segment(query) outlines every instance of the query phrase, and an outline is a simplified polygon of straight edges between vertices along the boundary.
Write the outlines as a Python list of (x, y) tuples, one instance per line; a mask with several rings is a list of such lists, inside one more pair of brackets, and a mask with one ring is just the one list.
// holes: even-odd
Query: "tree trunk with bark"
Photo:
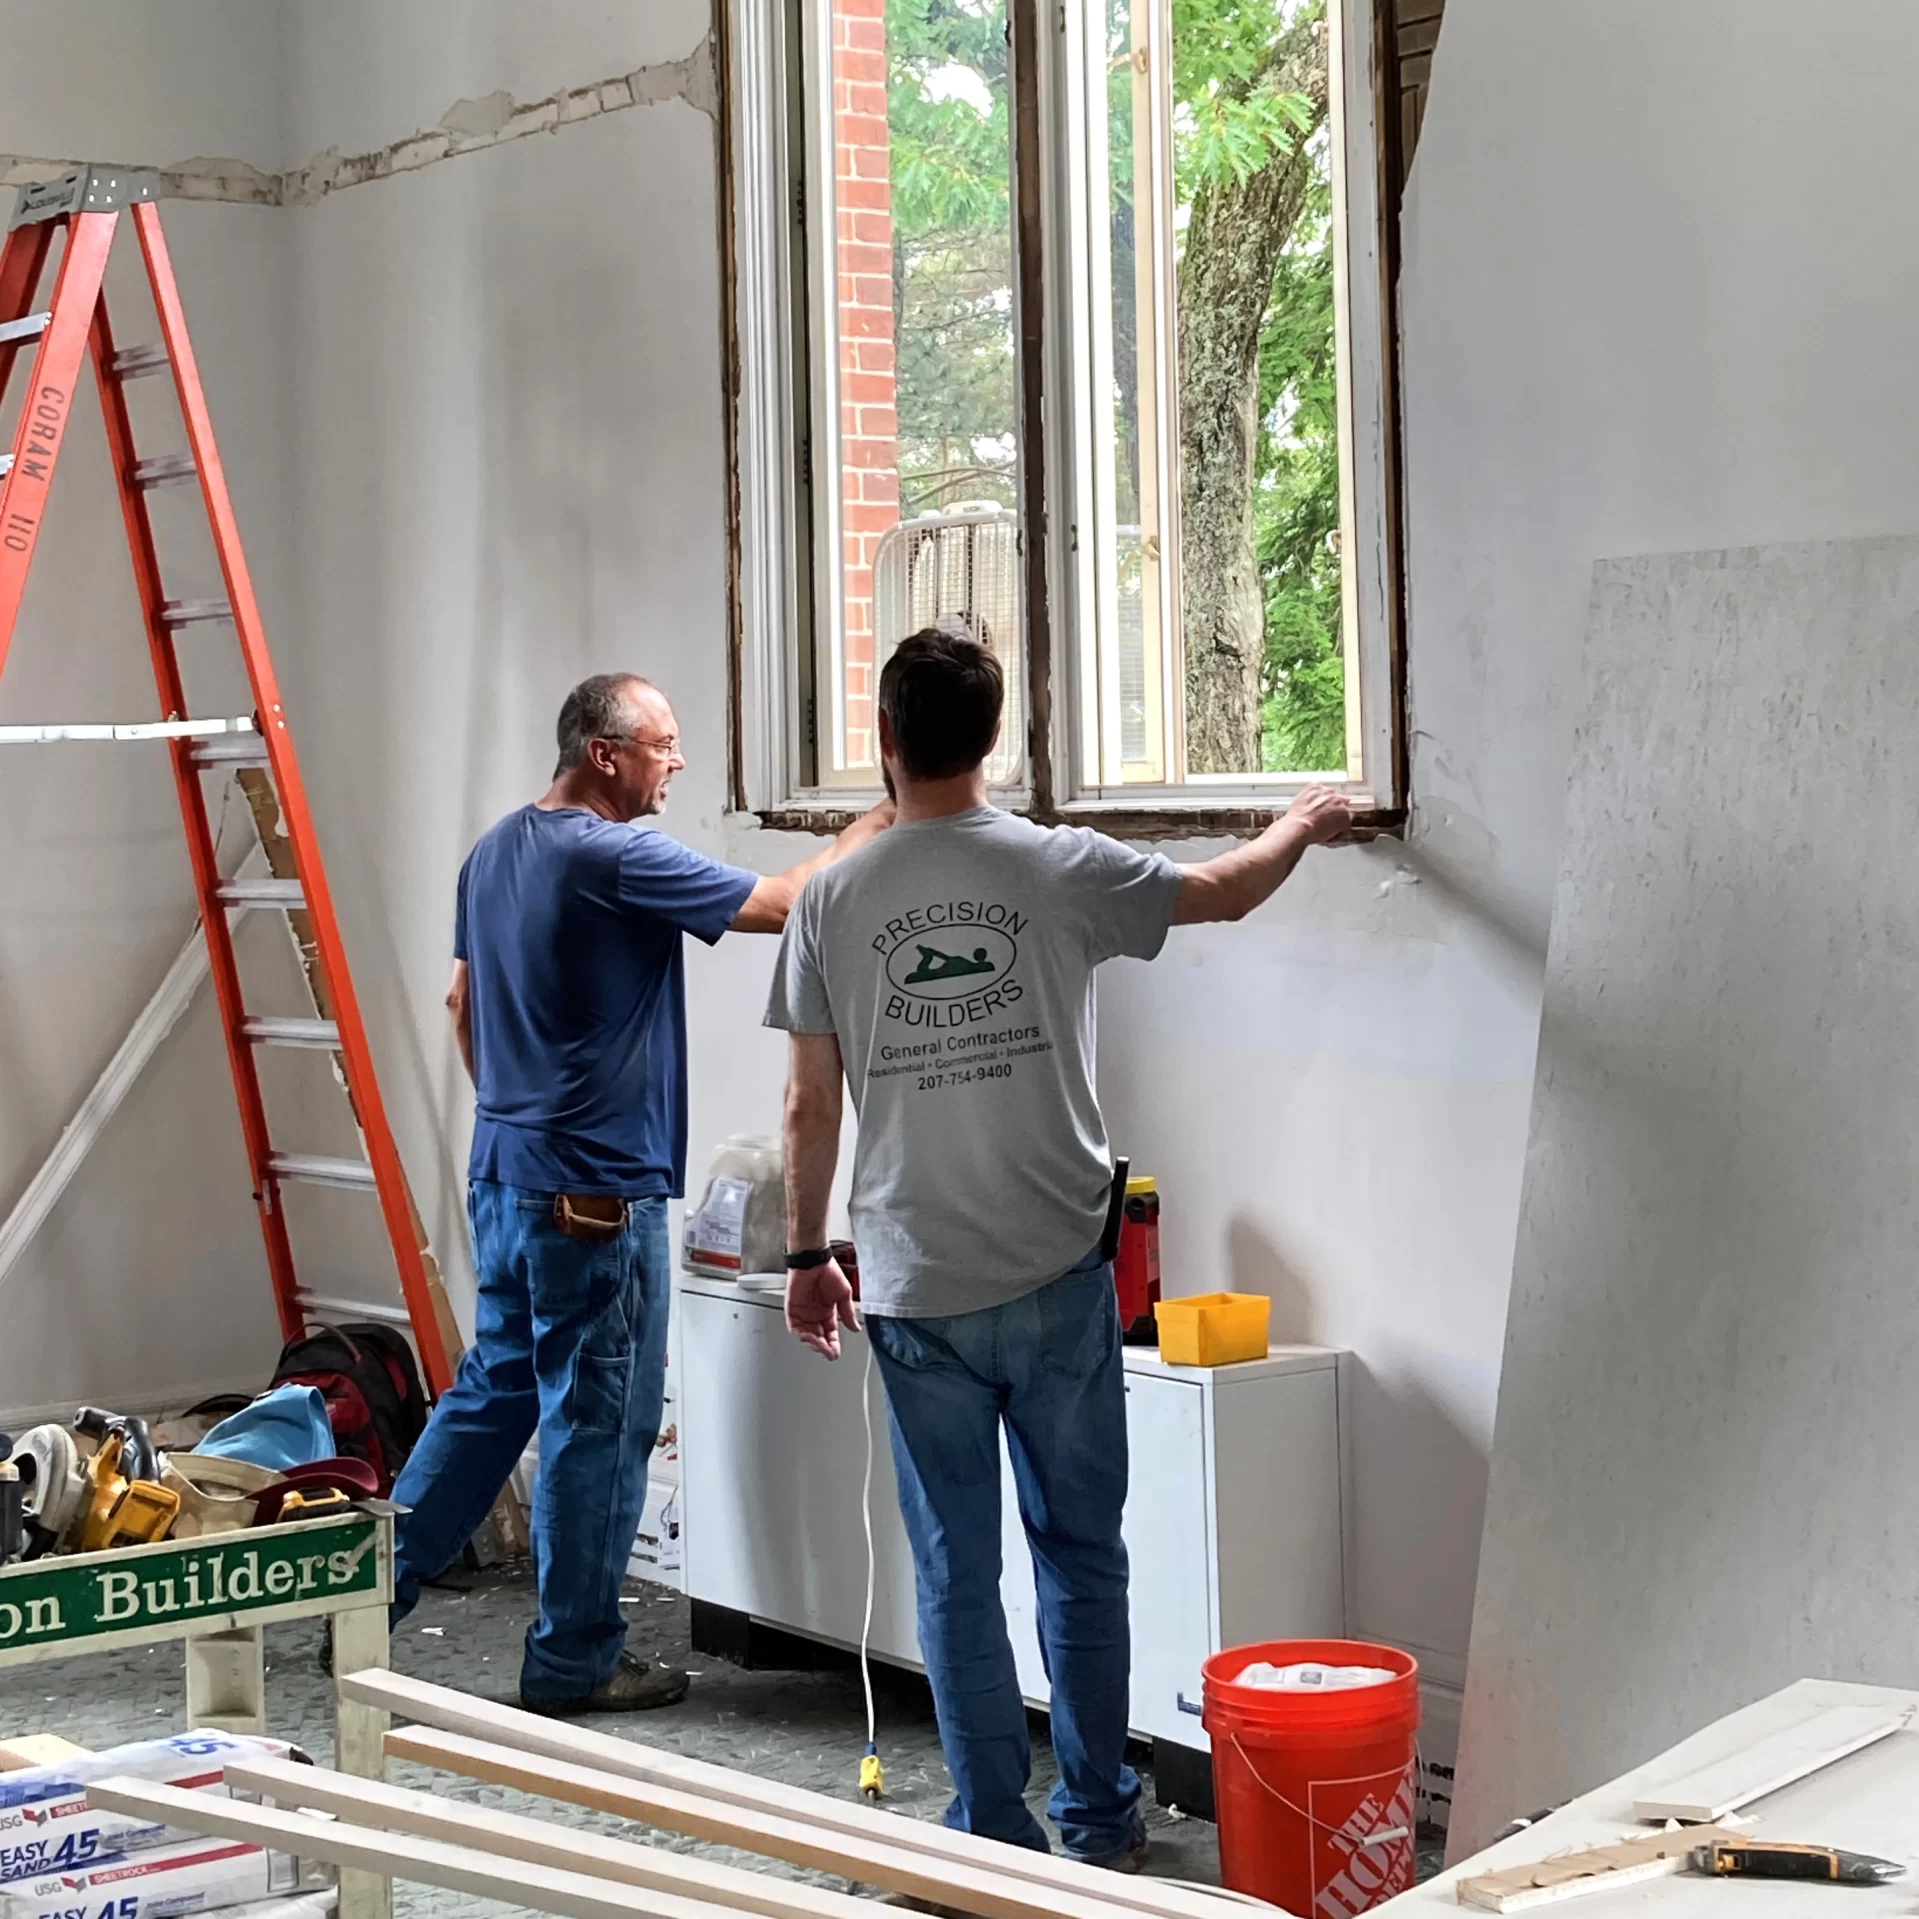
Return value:
[(1205, 184), (1193, 199), (1178, 276), (1179, 418), (1181, 462), (1181, 585), (1187, 767), (1195, 773), (1247, 773), (1261, 770), (1261, 678), (1265, 620), (1255, 540), (1253, 492), (1259, 421), (1259, 340), (1279, 261), (1305, 206), (1314, 166), (1306, 148), (1328, 113), (1328, 49), (1322, 21), (1310, 20), (1285, 33), (1250, 86), (1273, 85), (1307, 100), (1311, 127), (1243, 181)]

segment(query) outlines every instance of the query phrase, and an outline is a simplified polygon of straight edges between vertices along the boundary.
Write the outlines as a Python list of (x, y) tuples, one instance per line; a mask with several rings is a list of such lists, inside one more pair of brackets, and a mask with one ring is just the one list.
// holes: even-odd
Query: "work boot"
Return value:
[(1121, 1874), (1132, 1875), (1142, 1873), (1151, 1856), (1150, 1842), (1143, 1829), (1138, 1831), (1126, 1849), (1118, 1854), (1098, 1859), (1082, 1859), (1077, 1862)]
[(564, 1718), (607, 1712), (640, 1711), (677, 1703), (689, 1692), (690, 1678), (685, 1671), (662, 1664), (648, 1664), (624, 1652), (613, 1675), (587, 1696), (569, 1700), (550, 1701), (531, 1698), (521, 1692), (521, 1708), (545, 1716)]

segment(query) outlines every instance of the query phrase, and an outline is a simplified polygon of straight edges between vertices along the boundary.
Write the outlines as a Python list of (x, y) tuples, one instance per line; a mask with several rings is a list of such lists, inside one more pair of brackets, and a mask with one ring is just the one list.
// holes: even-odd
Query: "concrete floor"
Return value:
[[(676, 1593), (635, 1584), (628, 1605), (633, 1651), (690, 1666), (697, 1676), (690, 1697), (679, 1706), (641, 1715), (598, 1717), (596, 1727), (780, 1780), (854, 1799), (865, 1714), (857, 1672), (749, 1672), (689, 1655), (688, 1606)], [(51, 1732), (95, 1749), (183, 1727), (183, 1678), (178, 1648), (158, 1647), (0, 1671), (0, 1733)], [(510, 1570), (474, 1577), (465, 1592), (432, 1591), (393, 1639), (392, 1662), (396, 1670), (510, 1702), (516, 1693), (521, 1639), (535, 1608), (530, 1573)], [(937, 1819), (949, 1796), (929, 1695), (918, 1677), (876, 1667), (876, 1693), (890, 1809), (908, 1816)], [(269, 1729), (327, 1763), (332, 1757), (331, 1689), (318, 1663), (318, 1625), (300, 1624), (267, 1630)], [(1155, 1874), (1217, 1884), (1219, 1855), (1213, 1826), (1153, 1807), (1149, 1787), (1147, 1813)], [(617, 1819), (396, 1763), (393, 1780), (612, 1834), (632, 1830)], [(396, 1912), (412, 1919), (460, 1919), (510, 1908), (461, 1894), (396, 1884)], [(1053, 1772), (1042, 1721), (1035, 1721), (1033, 1804), (1040, 1815)], [(648, 1832), (652, 1843), (776, 1871), (785, 1869), (701, 1843)]]

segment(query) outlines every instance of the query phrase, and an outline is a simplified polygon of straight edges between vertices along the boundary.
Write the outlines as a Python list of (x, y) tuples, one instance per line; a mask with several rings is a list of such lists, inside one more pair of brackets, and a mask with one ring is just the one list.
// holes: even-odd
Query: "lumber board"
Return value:
[(0, 1772), (56, 1764), (63, 1760), (89, 1756), (89, 1749), (54, 1734), (26, 1734), (0, 1739)]
[(262, 1796), (286, 1808), (323, 1812), (359, 1825), (472, 1847), (531, 1864), (559, 1866), (598, 1878), (670, 1892), (774, 1919), (873, 1919), (871, 1902), (847, 1894), (773, 1877), (491, 1807), (482, 1807), (287, 1760), (260, 1758), (229, 1763), (225, 1776), (230, 1787)]
[(553, 1720), (396, 1673), (371, 1670), (340, 1681), (344, 1695), (440, 1730), (652, 1786), (665, 1788), (757, 1815), (774, 1815), (804, 1823), (816, 1832), (927, 1856), (945, 1872), (967, 1866), (1100, 1903), (1108, 1912), (1146, 1913), (1153, 1919), (1221, 1919), (1222, 1898), (1203, 1891), (1103, 1872), (1057, 1856), (1031, 1852), (805, 1789), (759, 1778), (569, 1722)]
[(1912, 1712), (1900, 1706), (1829, 1706), (1810, 1707), (1805, 1715), (1759, 1742), (1653, 1786), (1634, 1802), (1634, 1817), (1644, 1821), (1678, 1820), (1692, 1824), (1717, 1820), (1900, 1731), (1912, 1722)]
[[(388, 1734), (389, 1755), (649, 1824), (655, 1827), (826, 1872), (988, 1919), (1113, 1919), (1113, 1909), (1101, 1895), (1116, 1876), (1103, 1873), (1092, 1892), (1064, 1891), (1000, 1870), (1000, 1858), (1015, 1858), (1021, 1849), (998, 1845), (990, 1863), (959, 1863), (940, 1860), (920, 1851), (824, 1829), (805, 1819), (760, 1811), (451, 1733), (407, 1731)], [(892, 1826), (917, 1826), (919, 1821), (888, 1817)]]
[(569, 1919), (714, 1919), (713, 1904), (662, 1891), (617, 1883), (580, 1872), (517, 1861), (498, 1854), (411, 1835), (381, 1832), (302, 1812), (284, 1810), (154, 1782), (118, 1777), (88, 1784), (92, 1807), (145, 1817), (189, 1830), (261, 1845), (310, 1860), (469, 1893)]
[(1683, 1871), (1692, 1849), (1718, 1840), (1746, 1836), (1734, 1829), (1714, 1826), (1676, 1829), (1461, 1879), (1456, 1890), (1459, 1904), (1500, 1914), (1530, 1910), (1598, 1892), (1614, 1892), (1647, 1880)]

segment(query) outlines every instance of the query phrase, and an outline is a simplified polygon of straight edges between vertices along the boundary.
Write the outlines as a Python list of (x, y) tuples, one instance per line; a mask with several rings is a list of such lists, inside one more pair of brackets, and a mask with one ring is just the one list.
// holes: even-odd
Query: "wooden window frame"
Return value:
[[(729, 507), (729, 806), (772, 830), (836, 832), (860, 810), (846, 790), (815, 785), (815, 407), (807, 374), (812, 308), (804, 199), (806, 112), (794, 50), (809, 42), (822, 0), (715, 0), (722, 85), (719, 135)], [(1062, 87), (1066, 11), (1060, 0), (1011, 0), (1013, 187), (1029, 781), (1006, 802), (1043, 823), (1083, 823), (1131, 840), (1256, 833), (1284, 810), (1301, 781), (1211, 797), (1204, 787), (1155, 788), (1135, 802), (1110, 789), (1083, 797), (1070, 725), (1059, 722), (1060, 688), (1073, 700), (1072, 668), (1055, 641), (1062, 600), (1071, 614), (1070, 503), (1052, 477), (1066, 462), (1063, 423), (1047, 396), (1062, 383), (1065, 330), (1048, 324), (1068, 267), (1060, 257), (1062, 185), (1047, 135), (1047, 90)], [(1371, 153), (1373, 220), (1346, 258), (1366, 262), (1368, 326), (1377, 328), (1372, 444), (1379, 589), (1375, 625), (1363, 638), (1363, 701), (1371, 734), (1359, 818), (1374, 831), (1402, 831), (1411, 802), (1398, 304), (1401, 209), (1406, 163), (1400, 47), (1393, 0), (1334, 0), (1348, 41), (1336, 49), (1344, 111), (1364, 110), (1371, 141), (1343, 138), (1347, 167)], [(1341, 353), (1343, 522), (1351, 528), (1356, 459), (1347, 353)], [(1351, 47), (1364, 48), (1355, 96)], [(1345, 332), (1354, 352), (1376, 350)]]

